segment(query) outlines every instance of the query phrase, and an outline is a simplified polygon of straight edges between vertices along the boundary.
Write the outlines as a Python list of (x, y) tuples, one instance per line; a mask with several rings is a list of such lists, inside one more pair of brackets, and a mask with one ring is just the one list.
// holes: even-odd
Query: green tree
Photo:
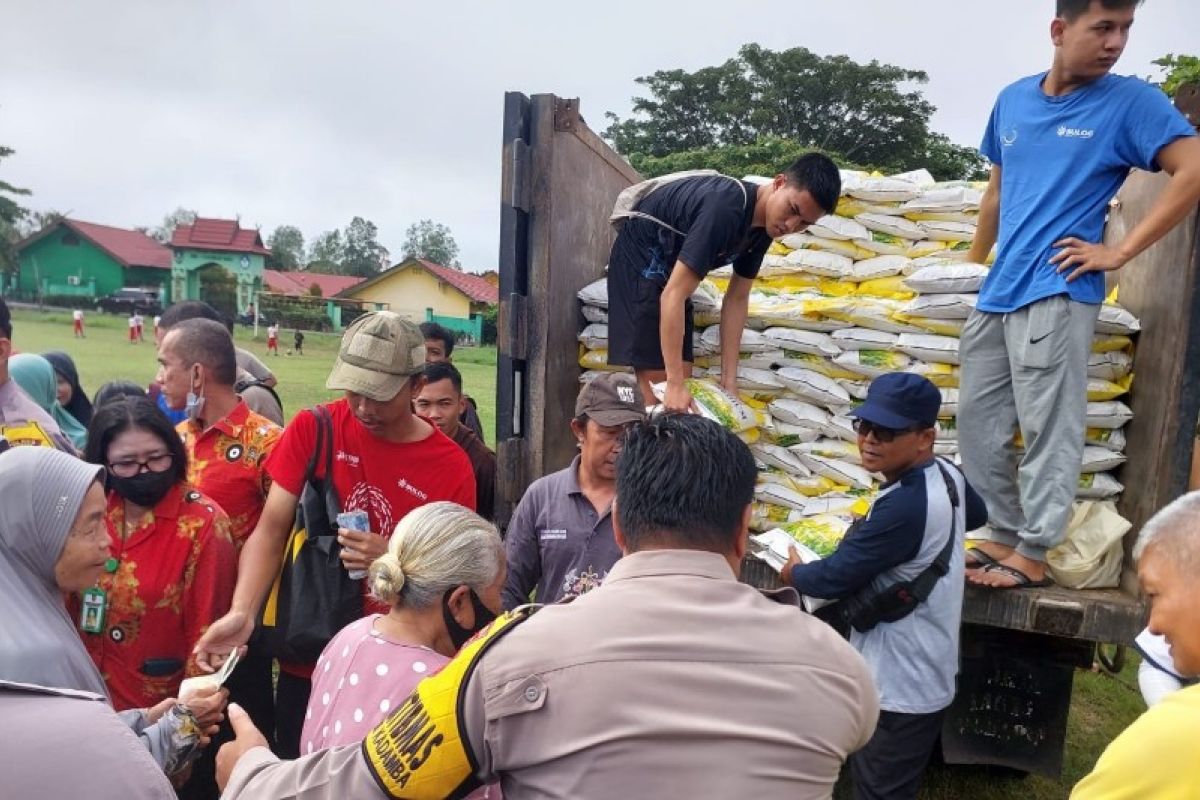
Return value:
[(819, 150), (841, 155), (842, 163), (853, 163), (886, 171), (898, 171), (924, 166), (941, 180), (985, 176), (985, 162), (975, 149), (952, 144), (947, 138), (929, 130), (928, 120), (935, 110), (919, 90), (910, 87), (928, 82), (927, 73), (872, 61), (862, 65), (845, 56), (821, 56), (801, 47), (776, 52), (750, 43), (723, 64), (691, 72), (675, 69), (637, 78), (650, 96), (633, 98), (633, 116), (624, 120), (611, 113), (605, 137), (637, 167), (638, 160), (700, 150), (726, 160), (726, 148), (745, 147), (776, 139), (790, 142), (801, 150)]
[(20, 232), (22, 237), (30, 236), (66, 218), (67, 213), (54, 210), (39, 211), (35, 210), (29, 210), (19, 227)]
[(173, 211), (166, 215), (160, 225), (150, 230), (150, 235), (161, 243), (166, 244), (170, 242), (175, 228), (181, 225), (192, 225), (198, 215), (196, 211), (178, 207)]
[(429, 219), (424, 219), (409, 226), (407, 230), (401, 252), (402, 258), (419, 258), (444, 266), (450, 267), (461, 271), (462, 267), (458, 259), (459, 248), (449, 227), (440, 223), (436, 223)]
[(314, 239), (309, 252), (307, 269), (315, 272), (337, 274), (341, 273), (341, 265), (343, 258), (343, 245), (340, 230), (325, 231)]
[[(0, 273), (6, 274), (16, 269), (17, 265), (15, 246), (21, 237), (21, 224), (29, 212), (17, 202), (13, 197), (28, 196), (32, 193), (29, 189), (17, 187), (0, 179)], [(0, 146), (0, 161), (16, 152), (12, 148)], [(0, 279), (0, 294), (2, 294), (6, 281)]]
[(1168, 54), (1151, 62), (1162, 69), (1165, 73), (1163, 80), (1159, 85), (1168, 96), (1174, 98), (1179, 88), (1186, 84), (1200, 84), (1200, 57), (1192, 55), (1180, 55)]
[(343, 235), (343, 247), (342, 274), (360, 277), (369, 277), (377, 273), (385, 266), (389, 252), (377, 241), (378, 231), (376, 224), (356, 215), (345, 229)]
[(272, 253), (268, 263), (273, 268), (289, 271), (301, 268), (304, 263), (305, 244), (303, 235), (299, 228), (289, 225), (283, 225), (275, 228), (268, 239), (267, 244)]

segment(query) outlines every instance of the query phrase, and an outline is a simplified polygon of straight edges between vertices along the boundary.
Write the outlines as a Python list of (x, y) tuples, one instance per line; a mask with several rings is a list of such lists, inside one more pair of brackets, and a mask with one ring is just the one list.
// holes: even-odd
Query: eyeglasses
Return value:
[(898, 429), (882, 426), (857, 417), (852, 423), (853, 431), (862, 436), (874, 435), (876, 440), (882, 443), (890, 443), (898, 436), (918, 431), (921, 427), (910, 427)]
[(116, 477), (125, 478), (133, 477), (141, 473), (144, 468), (150, 472), (161, 473), (168, 471), (173, 463), (173, 456), (169, 453), (150, 456), (147, 460), (128, 459), (114, 462), (107, 465), (110, 472)]

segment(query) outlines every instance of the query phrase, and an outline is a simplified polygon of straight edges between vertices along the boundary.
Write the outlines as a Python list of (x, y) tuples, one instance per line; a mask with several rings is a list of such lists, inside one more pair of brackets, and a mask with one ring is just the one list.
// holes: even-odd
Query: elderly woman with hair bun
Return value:
[(317, 662), (313, 677), (313, 688), (300, 741), (302, 754), (359, 741), (405, 699), (420, 680), (440, 670), (472, 635), (492, 621), (502, 609), (501, 592), (506, 576), (504, 549), (496, 528), (478, 515), (455, 503), (437, 502), (415, 509), (401, 520), (389, 542), (388, 551), (373, 563), (368, 574), (372, 595), (392, 608), (387, 615), (373, 614), (346, 626), (328, 645)]

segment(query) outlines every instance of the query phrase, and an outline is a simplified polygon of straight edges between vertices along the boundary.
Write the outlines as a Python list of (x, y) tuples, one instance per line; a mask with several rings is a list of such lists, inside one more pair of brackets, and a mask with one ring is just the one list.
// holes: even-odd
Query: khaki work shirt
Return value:
[[(499, 778), (507, 800), (620, 797), (752, 798), (756, 800), (829, 798), (844, 760), (871, 738), (878, 716), (878, 697), (863, 659), (827, 625), (799, 611), (795, 591), (786, 588), (771, 598), (737, 581), (724, 557), (699, 551), (662, 550), (631, 554), (615, 565), (604, 585), (568, 604), (544, 607), (483, 655), (462, 694), (462, 722), (483, 781)], [(249, 751), (238, 764), (223, 798), (386, 798), (369, 771), (359, 745), (319, 752), (290, 763), (278, 762), (264, 747)]]

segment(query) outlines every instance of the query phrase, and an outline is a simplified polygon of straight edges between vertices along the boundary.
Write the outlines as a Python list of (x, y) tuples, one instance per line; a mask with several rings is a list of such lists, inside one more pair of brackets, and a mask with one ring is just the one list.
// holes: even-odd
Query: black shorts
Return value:
[[(619, 235), (610, 260), (607, 282), (608, 292), (608, 322), (609, 340), (608, 363), (640, 369), (664, 369), (660, 333), (660, 301), (668, 272), (657, 253), (622, 255)], [(682, 353), (683, 360), (689, 364), (693, 361), (693, 340), (694, 324), (692, 303), (689, 298), (684, 307), (684, 335)], [(646, 272), (654, 274), (655, 278), (643, 277)]]

